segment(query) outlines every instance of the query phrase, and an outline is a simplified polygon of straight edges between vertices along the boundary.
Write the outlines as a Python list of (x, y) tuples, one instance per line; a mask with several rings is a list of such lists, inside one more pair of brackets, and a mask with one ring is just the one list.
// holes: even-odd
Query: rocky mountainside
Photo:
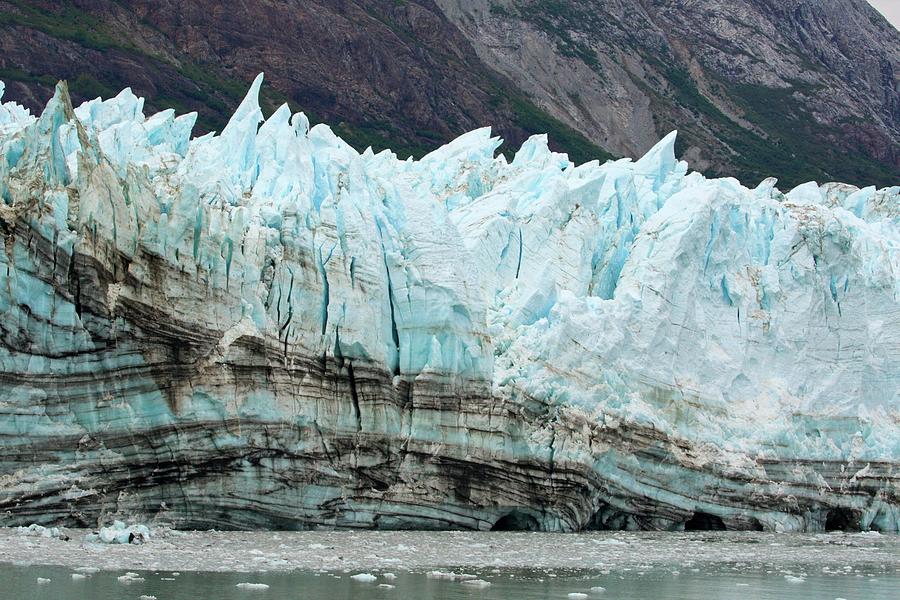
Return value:
[(550, 0), (300, 0), (227, 3), (168, 0), (75, 0), (71, 2), (0, 0), (0, 77), (7, 82), (7, 96), (37, 111), (59, 77), (68, 79), (75, 100), (111, 95), (127, 84), (147, 99), (148, 107), (198, 111), (200, 130), (222, 129), (229, 111), (258, 70), (266, 71), (274, 89), (262, 99), (267, 112), (283, 100), (330, 124), (356, 147), (390, 148), (417, 156), (470, 129), (489, 124), (514, 148), (531, 133), (548, 132), (552, 148), (567, 151), (577, 162), (614, 155), (639, 155), (673, 128), (681, 132), (678, 151), (708, 174), (733, 174), (749, 185), (774, 174), (786, 188), (808, 180), (890, 185), (900, 181), (900, 34), (863, 0)]
[(510, 82), (483, 64), (467, 40), (432, 3), (388, 0), (300, 0), (227, 3), (202, 1), (88, 0), (61, 3), (4, 0), (0, 2), (0, 79), (7, 81), (7, 97), (38, 110), (59, 78), (67, 79), (75, 101), (112, 95), (127, 85), (148, 99), (148, 108), (199, 112), (199, 130), (220, 130), (257, 72), (265, 71), (273, 89), (262, 100), (268, 112), (285, 99), (317, 121), (326, 121), (362, 151), (367, 145), (419, 156), (467, 130), (490, 124), (515, 147), (532, 133), (550, 132), (559, 148), (564, 147), (581, 160), (608, 156), (595, 144), (537, 107)]
[(788, 186), (808, 179), (897, 184), (900, 177), (900, 33), (864, 0), (435, 0), (455, 24), (464, 32), (485, 62), (512, 79), (543, 108), (618, 155), (639, 155), (670, 129), (680, 130), (684, 156), (707, 173), (738, 175), (746, 183), (758, 182), (765, 174), (779, 175)]

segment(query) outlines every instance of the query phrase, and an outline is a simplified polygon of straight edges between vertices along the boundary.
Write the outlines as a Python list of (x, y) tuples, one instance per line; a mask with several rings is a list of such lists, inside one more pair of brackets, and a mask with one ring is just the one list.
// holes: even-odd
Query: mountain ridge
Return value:
[(787, 188), (810, 180), (884, 186), (900, 183), (900, 34), (866, 1), (674, 0), (611, 0), (535, 2), (528, 0), (335, 0), (242, 3), (225, 8), (213, 1), (79, 0), (68, 2), (4, 0), (0, 3), (0, 77), (7, 82), (7, 96), (37, 112), (58, 78), (67, 80), (76, 101), (112, 94), (129, 84), (154, 109), (197, 110), (199, 131), (220, 130), (233, 106), (257, 71), (267, 71), (272, 89), (264, 92), (263, 105), (268, 114), (285, 100), (317, 121), (328, 122), (357, 148), (393, 149), (417, 157), (469, 130), (489, 125), (509, 143), (500, 149), (509, 155), (531, 134), (548, 132), (552, 149), (567, 151), (576, 162), (642, 154), (671, 129), (681, 131), (678, 151), (698, 169), (712, 176), (733, 175), (749, 186), (773, 174)]

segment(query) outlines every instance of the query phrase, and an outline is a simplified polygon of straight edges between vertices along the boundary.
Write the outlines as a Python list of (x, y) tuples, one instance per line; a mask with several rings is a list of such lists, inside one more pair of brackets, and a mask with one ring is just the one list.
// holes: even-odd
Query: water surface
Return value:
[[(845, 574), (804, 573), (804, 569), (795, 569), (797, 579), (787, 579), (779, 572), (743, 573), (721, 568), (684, 573), (658, 569), (648, 572), (601, 573), (552, 570), (489, 570), (470, 573), (491, 584), (487, 587), (472, 586), (457, 580), (435, 579), (424, 573), (396, 573), (396, 579), (385, 579), (382, 572), (373, 572), (379, 578), (370, 584), (351, 580), (352, 573), (323, 573), (301, 572), (280, 573), (166, 572), (133, 571), (144, 581), (120, 582), (124, 572), (97, 572), (84, 579), (72, 580), (73, 569), (60, 567), (0, 565), (3, 598), (26, 600), (101, 600), (138, 599), (142, 596), (155, 596), (159, 600), (287, 600), (384, 599), (388, 600), (457, 599), (569, 599), (569, 594), (585, 593), (590, 598), (617, 599), (835, 599), (897, 600), (900, 589), (900, 575), (857, 569)], [(241, 583), (268, 584), (268, 589), (244, 589), (237, 586)], [(605, 588), (603, 592), (590, 590), (598, 586)], [(38, 577), (51, 580), (38, 584)]]
[[(0, 529), (0, 600), (139, 600), (143, 596), (166, 600), (275, 600), (390, 599), (394, 600), (457, 599), (577, 599), (569, 594), (587, 594), (588, 599), (826, 599), (900, 599), (900, 536), (872, 534), (781, 534), (758, 532), (647, 533), (615, 532), (572, 534), (519, 533), (313, 531), (309, 532), (175, 532), (157, 526), (150, 543), (141, 546), (93, 544), (86, 541), (87, 530), (65, 530), (70, 540), (25, 536), (15, 529)], [(360, 582), (351, 576), (366, 573), (376, 576), (373, 582)], [(241, 589), (240, 583), (265, 584), (265, 589)], [(490, 585), (464, 584), (463, 578), (477, 578)], [(456, 573), (456, 579), (434, 576), (434, 571)]]

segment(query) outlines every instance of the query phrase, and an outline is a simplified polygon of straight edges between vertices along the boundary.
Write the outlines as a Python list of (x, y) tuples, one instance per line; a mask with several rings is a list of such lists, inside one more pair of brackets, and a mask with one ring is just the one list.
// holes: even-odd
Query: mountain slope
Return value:
[(840, 180), (888, 185), (900, 182), (900, 34), (864, 0), (587, 0), (436, 0), (448, 16), (469, 37), (482, 59), (513, 79), (544, 108), (619, 155), (639, 155), (670, 129), (680, 129), (683, 151), (694, 167), (712, 174), (734, 174), (749, 185), (772, 173), (791, 186), (807, 180)]
[(79, 0), (64, 3), (33, 0), (0, 0), (0, 75), (8, 84), (7, 96), (37, 111), (59, 77), (68, 80), (75, 100), (112, 93), (128, 84), (155, 109), (198, 110), (200, 130), (222, 129), (229, 107), (258, 71), (266, 71), (274, 89), (262, 101), (269, 113), (283, 100), (330, 124), (359, 149), (371, 145), (418, 156), (470, 129), (490, 124), (514, 148), (531, 133), (550, 132), (551, 148), (568, 151), (577, 162), (614, 155), (638, 156), (672, 128), (680, 130), (679, 152), (705, 173), (734, 175), (750, 186), (773, 174), (785, 188), (810, 180), (889, 185), (900, 182), (900, 34), (863, 0), (586, 0), (375, 0), (256, 1), (224, 4), (209, 1)]
[(343, 0), (233, 3), (125, 0), (78, 0), (60, 8), (59, 3), (4, 0), (0, 5), (0, 76), (8, 82), (7, 96), (37, 111), (59, 77), (68, 79), (75, 101), (113, 93), (127, 85), (148, 99), (149, 107), (199, 111), (201, 130), (221, 129), (228, 117), (227, 106), (236, 104), (256, 73), (265, 70), (277, 93), (269, 93), (263, 102), (269, 112), (285, 99), (317, 120), (326, 120), (360, 149), (368, 145), (420, 155), (464, 131), (490, 124), (515, 147), (530, 134), (549, 131), (554, 147), (565, 147), (581, 161), (607, 156), (600, 148), (536, 107), (508, 81), (483, 65), (469, 44), (432, 3), (385, 0)]

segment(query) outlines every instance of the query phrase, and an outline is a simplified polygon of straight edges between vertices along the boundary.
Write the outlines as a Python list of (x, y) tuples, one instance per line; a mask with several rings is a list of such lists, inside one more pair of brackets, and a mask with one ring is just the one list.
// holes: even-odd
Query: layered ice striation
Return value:
[(0, 525), (51, 523), (92, 526), (108, 515), (155, 516), (185, 527), (313, 527), (521, 529), (561, 530), (709, 528), (795, 530), (900, 529), (900, 190), (807, 184), (783, 195), (770, 179), (751, 191), (732, 179), (708, 180), (675, 159), (673, 133), (641, 159), (575, 165), (535, 135), (508, 161), (487, 128), (468, 133), (417, 161), (368, 150), (361, 155), (332, 132), (283, 106), (264, 120), (258, 101), (260, 75), (222, 133), (190, 139), (195, 114), (143, 116), (142, 101), (129, 91), (73, 109), (64, 83), (38, 118), (11, 102), (0, 106), (0, 228), (6, 245), (0, 255)]

